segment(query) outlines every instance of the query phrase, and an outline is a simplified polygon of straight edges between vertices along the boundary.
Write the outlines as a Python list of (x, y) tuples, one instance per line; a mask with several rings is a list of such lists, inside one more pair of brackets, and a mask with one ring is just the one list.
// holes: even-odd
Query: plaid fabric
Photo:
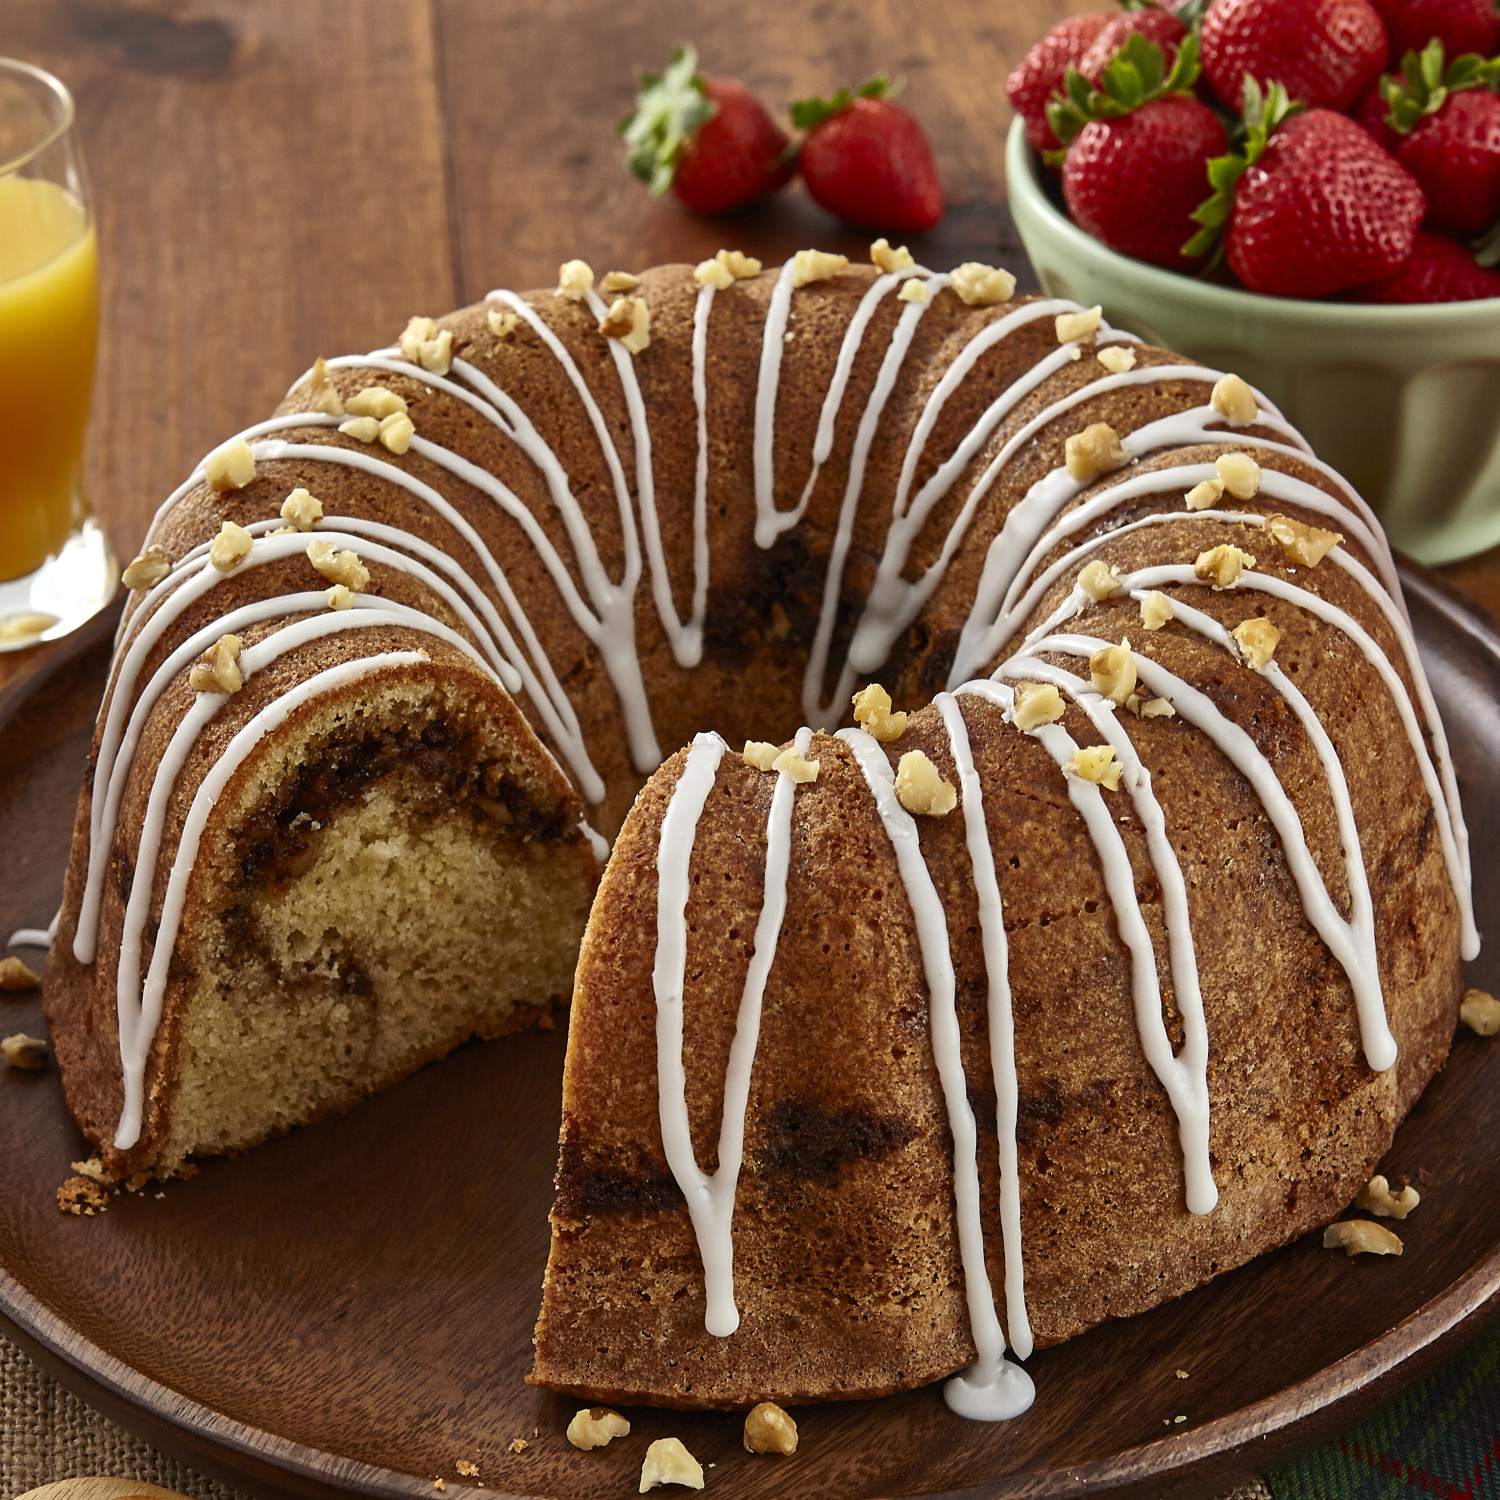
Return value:
[(1441, 1500), (1500, 1500), (1500, 1322), (1495, 1323), (1467, 1348), (1427, 1380), (1409, 1390), (1346, 1435), (1267, 1475), (1274, 1500), (1402, 1500), (1419, 1494)]

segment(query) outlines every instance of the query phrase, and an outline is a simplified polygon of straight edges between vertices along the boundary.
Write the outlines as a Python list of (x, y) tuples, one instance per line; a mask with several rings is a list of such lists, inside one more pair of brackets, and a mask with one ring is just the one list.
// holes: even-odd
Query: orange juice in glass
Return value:
[(27, 64), (0, 58), (0, 651), (63, 634), (106, 603), (115, 586), (115, 565), (102, 534), (90, 516), (83, 481), (83, 456), (97, 341), (98, 273), (95, 229), (82, 160), (74, 138), (72, 97), (58, 80)]

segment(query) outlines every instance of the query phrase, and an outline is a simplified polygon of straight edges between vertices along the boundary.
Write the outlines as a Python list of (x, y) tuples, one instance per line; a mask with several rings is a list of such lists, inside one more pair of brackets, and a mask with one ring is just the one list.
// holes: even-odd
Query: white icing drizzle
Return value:
[(797, 524), (806, 501), (793, 512), (781, 512), (776, 509), (774, 493), (774, 415), (779, 386), (785, 333), (790, 314), (794, 260), (789, 259), (782, 267), (769, 301), (763, 332), (756, 396), (753, 437), (753, 477), (756, 512), (755, 541), (762, 549), (769, 548), (780, 533)]
[[(1022, 1360), (1030, 1356), (1034, 1343), (1025, 1301), (1017, 1141), (1016, 1137), (1019, 1101), (1008, 949), (993, 849), (984, 813), (981, 782), (974, 764), (967, 727), (953, 694), (939, 693), (933, 700), (944, 721), (959, 779), (967, 849), (973, 871), (987, 981), (987, 1013), (992, 1072), (996, 1089), (996, 1114), (999, 1167), (999, 1201), (1004, 1259), (1007, 1331), (1011, 1345)], [(1011, 690), (997, 685), (991, 690), (1003, 709), (1010, 707)]]
[[(1367, 1061), (1377, 1073), (1393, 1065), (1397, 1051), (1386, 1020), (1373, 937), (1360, 923), (1358, 905), (1353, 906), (1354, 922), (1347, 922), (1337, 911), (1310, 852), (1300, 818), (1273, 769), (1248, 734), (1223, 716), (1207, 696), (1141, 653), (1133, 653), (1138, 676), (1156, 696), (1166, 697), (1179, 716), (1204, 733), (1250, 782), (1280, 838), (1289, 869), (1298, 888), (1307, 918), (1348, 976), (1355, 999)], [(1113, 644), (1092, 636), (1057, 634), (1036, 643), (1033, 649), (1085, 657)], [(1356, 867), (1363, 883), (1363, 867), (1356, 840), (1354, 850), (1344, 849), (1353, 893)], [(1337, 806), (1339, 792), (1330, 785)]]
[[(1082, 814), (1100, 860), (1121, 938), (1131, 953), (1135, 1015), (1143, 1052), (1166, 1092), (1177, 1118), (1184, 1165), (1186, 1205), (1193, 1215), (1212, 1213), (1218, 1197), (1209, 1158), (1210, 1105), (1207, 1080), (1208, 1040), (1185, 881), (1147, 770), (1109, 702), (1076, 676), (1031, 658), (1014, 658), (1001, 669), (1006, 677), (1050, 682), (1077, 702), (1103, 739), (1114, 748), (1123, 769), (1121, 779), (1146, 832), (1148, 852), (1161, 891), (1174, 998), (1183, 1024), (1184, 1046), (1176, 1056), (1164, 1024), (1154, 947), (1140, 910), (1130, 860), (1121, 835), (1098, 786), (1066, 770), (1077, 744), (1060, 724), (1046, 725), (1031, 733), (1066, 774), (1070, 799)], [(980, 682), (959, 690), (991, 697)]]
[(871, 793), (879, 816), (892, 845), (916, 929), (929, 998), (930, 1036), (953, 1139), (954, 1190), (959, 1244), (971, 1330), (977, 1353), (976, 1364), (944, 1386), (945, 1400), (960, 1413), (981, 1420), (1003, 1420), (1025, 1410), (1034, 1398), (1034, 1387), (1027, 1373), (1004, 1360), (1005, 1343), (986, 1266), (980, 1208), (976, 1124), (968, 1099), (956, 1005), (956, 991), (946, 913), (924, 859), (914, 818), (896, 799), (894, 774), (881, 744), (862, 729), (843, 729), (836, 736), (849, 746)]
[[(804, 674), (803, 711), (813, 723), (823, 723), (847, 702), (853, 675), (846, 666), (829, 705), (821, 704), (821, 693), (842, 582), (869, 453), (877, 429), (921, 317), (930, 305), (931, 301), (908, 303), (902, 310), (858, 427), (850, 459), (849, 471), (826, 571), (819, 619)], [(946, 283), (946, 278), (934, 277), (931, 284)]]
[[(734, 1296), (732, 1223), (737, 1185), (743, 1158), (744, 1127), (764, 995), (786, 908), (792, 817), (796, 783), (786, 771), (779, 772), (768, 819), (764, 892), (751, 961), (744, 983), (725, 1081), (716, 1173), (706, 1175), (697, 1164), (690, 1132), (682, 1051), (689, 869), (696, 828), (726, 745), (717, 735), (697, 735), (664, 817), (658, 854), (658, 928), (653, 983), (657, 1005), (659, 1113), (667, 1162), (687, 1202), (705, 1272), (705, 1329), (715, 1337), (729, 1337), (741, 1320)], [(803, 727), (794, 739), (797, 752), (805, 757), (813, 731)]]
[(12, 932), (7, 940), (7, 947), (38, 947), (49, 948), (56, 936), (63, 910), (59, 908), (46, 929), (26, 928), (19, 928)]
[(697, 444), (695, 461), (693, 523), (693, 558), (694, 590), (690, 626), (695, 633), (697, 654), (690, 666), (701, 660), (703, 624), (706, 616), (710, 555), (707, 534), (707, 493), (709, 473), (707, 410), (707, 334), (716, 287), (704, 284), (700, 288), (695, 300), (692, 348), (692, 384), (695, 407)]
[[(205, 825), (227, 783), (258, 743), (299, 707), (325, 693), (336, 691), (376, 672), (425, 660), (420, 652), (391, 652), (349, 661), (315, 674), (272, 701), (239, 730), (203, 779), (192, 801), (170, 871), (148, 972), (142, 985), (140, 970), (152, 885), (149, 874), (154, 866), (170, 797), (194, 739), (223, 704), (223, 694), (201, 694), (170, 740), (153, 785), (136, 865), (146, 876), (132, 885), (121, 938), (118, 973), (118, 1027), (125, 1097), (114, 1146), (127, 1151), (139, 1140), (142, 1122), (145, 1065), (160, 1019), (167, 977), (189, 880)], [(293, 625), (250, 648), (240, 656), (240, 671), (248, 676), (277, 654), (276, 638), (298, 628)]]

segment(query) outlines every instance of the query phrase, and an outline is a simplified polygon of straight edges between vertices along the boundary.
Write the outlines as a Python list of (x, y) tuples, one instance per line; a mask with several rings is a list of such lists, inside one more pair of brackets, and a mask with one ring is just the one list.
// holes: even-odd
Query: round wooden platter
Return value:
[[(55, 1073), (0, 1075), (0, 1324), (80, 1395), (168, 1452), (260, 1495), (434, 1495), (434, 1479), (508, 1496), (595, 1497), (634, 1495), (646, 1444), (676, 1434), (707, 1467), (707, 1488), (718, 1497), (1059, 1496), (1090, 1492), (1208, 1495), (1350, 1424), (1400, 1384), (1414, 1380), (1477, 1329), (1500, 1282), (1500, 1200), (1493, 1177), (1500, 1126), (1500, 1046), (1461, 1031), (1450, 1063), (1400, 1131), (1386, 1168), (1422, 1184), (1423, 1206), (1403, 1227), (1404, 1257), (1346, 1259), (1310, 1236), (1144, 1316), (1105, 1326), (1029, 1361), (1039, 1396), (1030, 1413), (1011, 1424), (975, 1425), (948, 1414), (936, 1387), (877, 1402), (804, 1408), (796, 1457), (753, 1457), (742, 1450), (738, 1416), (630, 1410), (631, 1436), (590, 1454), (568, 1446), (563, 1432), (576, 1405), (523, 1384), (546, 1250), (564, 1035), (561, 1028), (463, 1048), (380, 1098), (231, 1160), (205, 1162), (199, 1176), (118, 1198), (97, 1218), (60, 1215), (53, 1194), (86, 1148), (64, 1109)], [(0, 699), (0, 922), (44, 926), (55, 906), (109, 640), (101, 623), (44, 676)], [(1481, 930), (1500, 933), (1500, 640), (1491, 623), (1425, 577), (1408, 573), (1410, 606), (1452, 741), (1473, 835)], [(0, 998), (4, 1031), (40, 1028), (40, 999), (33, 993)], [(1472, 982), (1496, 988), (1500, 952), (1491, 947), (1474, 967)]]

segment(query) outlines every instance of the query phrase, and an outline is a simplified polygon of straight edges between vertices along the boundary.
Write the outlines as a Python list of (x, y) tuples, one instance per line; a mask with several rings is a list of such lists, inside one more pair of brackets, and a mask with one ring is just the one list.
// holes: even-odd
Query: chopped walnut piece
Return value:
[(39, 976), (18, 957), (8, 956), (0, 960), (0, 991), (20, 991), (35, 988), (41, 983)]
[(1102, 648), (1092, 653), (1089, 659), (1090, 676), (1096, 690), (1117, 705), (1123, 705), (1135, 690), (1137, 678), (1134, 656), (1127, 638), (1123, 638), (1118, 646)]
[(1313, 568), (1337, 545), (1344, 540), (1341, 533), (1310, 526), (1280, 514), (1266, 516), (1263, 529), (1278, 543), (1289, 561)]
[(440, 1493), (445, 1493), (447, 1488), (445, 1478), (438, 1477), (433, 1480), (433, 1487)]
[(893, 712), (891, 697), (879, 683), (871, 683), (852, 698), (854, 720), (880, 742), (891, 742), (899, 738), (905, 729), (908, 715), (905, 711)]
[(219, 534), (213, 538), (208, 551), (210, 563), (218, 571), (227, 573), (240, 563), (251, 551), (253, 539), (249, 531), (226, 519), (222, 524)]
[(520, 323), (520, 315), (512, 311), (504, 312), (494, 309), (487, 309), (486, 320), (491, 333), (498, 339), (508, 339)]
[(1232, 426), (1244, 426), (1254, 423), (1260, 414), (1253, 390), (1240, 376), (1231, 373), (1224, 376), (1214, 385), (1209, 402)]
[(772, 764), (772, 769), (787, 774), (796, 784), (806, 784), (816, 780), (820, 769), (820, 760), (805, 760), (794, 745), (778, 753)]
[(521, 1437), (512, 1438), (507, 1450), (510, 1454), (523, 1454), (530, 1446), (529, 1441)]
[(1337, 1222), (1326, 1226), (1323, 1237), (1323, 1248), (1328, 1249), (1344, 1249), (1349, 1256), (1365, 1253), (1400, 1256), (1403, 1252), (1402, 1242), (1392, 1231), (1369, 1220), (1357, 1219)]
[(882, 237), (872, 243), (869, 251), (870, 259), (881, 271), (890, 274), (913, 267), (915, 263), (914, 258), (906, 247), (892, 248), (886, 238)]
[(1096, 602), (1102, 602), (1122, 592), (1118, 569), (1097, 559), (1087, 564), (1080, 572), (1075, 585)]
[(1140, 601), (1141, 615), (1144, 628), (1149, 631), (1161, 629), (1167, 623), (1175, 617), (1175, 606), (1171, 597), (1158, 590), (1151, 590)]
[(1281, 636), (1281, 631), (1268, 620), (1260, 617), (1252, 617), (1234, 628), (1232, 635), (1239, 645), (1245, 660), (1252, 669), (1259, 671), (1264, 669), (1272, 660)]
[(1399, 1194), (1393, 1193), (1386, 1176), (1376, 1174), (1360, 1191), (1355, 1200), (1356, 1206), (1382, 1217), (1404, 1220), (1420, 1204), (1420, 1196), (1416, 1188), (1408, 1184), (1403, 1186)]
[(970, 306), (984, 306), (999, 305), (1009, 302), (1015, 294), (1016, 279), (1009, 271), (981, 263), (967, 262), (957, 267), (950, 275), (950, 286), (961, 301)]
[(0, 1039), (0, 1057), (11, 1067), (26, 1071), (38, 1072), (46, 1069), (49, 1053), (49, 1045), (44, 1039), (36, 1038), (22, 1032)]
[(349, 419), (339, 425), (338, 431), (361, 442), (373, 443), (379, 435), (380, 421), (371, 415)]
[(350, 609), (354, 601), (354, 595), (345, 584), (336, 584), (326, 591), (326, 598), (329, 608), (338, 611)]
[(57, 1190), (57, 1202), (59, 1211), (77, 1216), (91, 1216), (107, 1210), (109, 1199), (108, 1191), (99, 1183), (84, 1176), (75, 1176), (64, 1182)]
[(1022, 682), (1016, 688), (1011, 719), (1019, 730), (1028, 731), (1060, 719), (1064, 711), (1064, 703), (1058, 688), (1050, 683)]
[(762, 742), (746, 740), (743, 752), (743, 758), (747, 764), (763, 772), (768, 772), (772, 770), (775, 762), (781, 752), (780, 747), (770, 742)]
[(1104, 368), (1112, 373), (1119, 374), (1127, 372), (1137, 365), (1137, 355), (1131, 347), (1119, 345), (1108, 345), (1096, 351), (1096, 359)]
[(931, 299), (931, 292), (927, 282), (918, 277), (912, 277), (903, 282), (897, 294), (897, 300), (909, 304), (927, 304)]
[(354, 417), (372, 417), (378, 422), (395, 413), (408, 411), (408, 405), (404, 398), (384, 386), (374, 385), (365, 388), (351, 395), (346, 402), (347, 412)]
[(415, 433), (414, 425), (409, 415), (403, 411), (392, 413), (380, 420), (377, 433), (380, 444), (395, 455), (403, 455), (409, 450), (410, 442)]
[(345, 414), (345, 406), (337, 388), (334, 383), (326, 359), (320, 356), (314, 362), (309, 382), (307, 407), (310, 411), (326, 415), (341, 416)]
[(239, 691), (243, 684), (243, 677), (238, 662), (242, 646), (240, 637), (226, 633), (202, 654), (189, 671), (189, 688), (195, 692), (212, 692), (233, 693)]
[(797, 1422), (782, 1408), (773, 1402), (760, 1402), (748, 1414), (744, 1423), (743, 1444), (746, 1451), (757, 1454), (776, 1453), (789, 1456), (795, 1453), (798, 1442)]
[(580, 1408), (569, 1423), (566, 1432), (567, 1441), (576, 1448), (586, 1451), (606, 1446), (613, 1438), (629, 1436), (631, 1423), (618, 1412), (606, 1407)]
[(598, 325), (599, 333), (617, 339), (631, 355), (639, 354), (650, 345), (650, 314), (648, 305), (642, 297), (616, 298)]
[(1175, 717), (1175, 709), (1166, 698), (1157, 697), (1146, 701), (1141, 704), (1138, 715), (1143, 718), (1166, 717)]
[(129, 590), (148, 590), (167, 577), (172, 568), (163, 549), (158, 545), (153, 545), (145, 549), (127, 566), (122, 575), (122, 581)]
[(255, 460), (249, 444), (242, 438), (237, 438), (209, 455), (204, 464), (205, 478), (213, 489), (221, 491), (244, 488), (254, 478)]
[(1460, 1006), (1460, 1019), (1471, 1030), (1481, 1036), (1492, 1036), (1500, 1032), (1500, 1001), (1486, 991), (1475, 988), (1464, 991)]
[(1068, 474), (1075, 480), (1086, 482), (1101, 474), (1119, 469), (1131, 461), (1131, 454), (1123, 447), (1115, 430), (1106, 423), (1095, 423), (1067, 438), (1065, 446), (1065, 464)]
[(309, 543), (307, 553), (309, 560), (316, 570), (333, 583), (340, 583), (356, 592), (362, 592), (368, 587), (370, 574), (355, 551), (341, 550), (331, 541), (319, 539)]
[(927, 816), (942, 816), (952, 811), (958, 803), (957, 789), (941, 773), (924, 752), (915, 749), (901, 756), (895, 781), (895, 791), (900, 804), (913, 814)]
[(734, 284), (735, 276), (719, 259), (711, 258), (700, 262), (693, 271), (694, 280), (701, 286), (710, 286), (719, 291), (725, 290)]
[(638, 1492), (643, 1494), (659, 1484), (677, 1484), (696, 1489), (703, 1489), (704, 1483), (702, 1467), (677, 1437), (655, 1440), (648, 1448), (642, 1468)]
[(459, 1458), (455, 1463), (456, 1472), (462, 1476), (467, 1477), (477, 1478), (480, 1472), (477, 1463)]
[(1102, 305), (1096, 305), (1085, 310), (1057, 315), (1054, 323), (1058, 344), (1080, 341), (1091, 338), (1095, 335), (1102, 319)]
[(639, 284), (639, 278), (631, 273), (620, 271), (610, 271), (605, 276), (601, 284), (601, 290), (606, 293), (613, 294), (634, 290)]
[(747, 255), (740, 251), (721, 248), (714, 257), (721, 264), (737, 279), (748, 279), (759, 275), (762, 269), (762, 261)]
[(291, 491), (281, 505), (279, 513), (283, 519), (289, 522), (296, 531), (303, 532), (310, 530), (323, 516), (323, 508), (320, 501), (304, 488), (299, 487)]
[(1222, 455), (1216, 461), (1216, 469), (1225, 489), (1237, 499), (1246, 500), (1253, 498), (1260, 488), (1261, 478), (1261, 467), (1248, 455), (1241, 451)]
[(1222, 544), (1199, 555), (1194, 564), (1194, 571), (1199, 578), (1210, 582), (1216, 590), (1231, 587), (1239, 578), (1243, 570), (1254, 569), (1256, 558), (1233, 545)]
[(594, 273), (587, 263), (578, 259), (572, 259), (559, 266), (557, 294), (570, 300), (581, 302), (585, 300), (594, 283)]
[(446, 375), (451, 367), (453, 334), (448, 330), (439, 331), (434, 320), (427, 317), (412, 317), (399, 341), (400, 352), (403, 358), (433, 373)]
[(833, 278), (847, 269), (850, 260), (844, 255), (814, 250), (797, 251), (792, 262), (791, 284), (793, 288), (800, 288), (814, 282)]
[(1212, 478), (1200, 482), (1187, 491), (1184, 498), (1188, 510), (1196, 511), (1214, 507), (1223, 496), (1225, 485), (1221, 478)]
[(1100, 785), (1110, 791), (1117, 791), (1123, 766), (1115, 757), (1116, 753), (1114, 747), (1109, 745), (1100, 745), (1077, 749), (1070, 759), (1067, 769), (1082, 778)]
[(98, 1156), (92, 1156), (88, 1158), (70, 1163), (72, 1169), (75, 1173), (107, 1186), (113, 1180), (106, 1171), (101, 1160)]

